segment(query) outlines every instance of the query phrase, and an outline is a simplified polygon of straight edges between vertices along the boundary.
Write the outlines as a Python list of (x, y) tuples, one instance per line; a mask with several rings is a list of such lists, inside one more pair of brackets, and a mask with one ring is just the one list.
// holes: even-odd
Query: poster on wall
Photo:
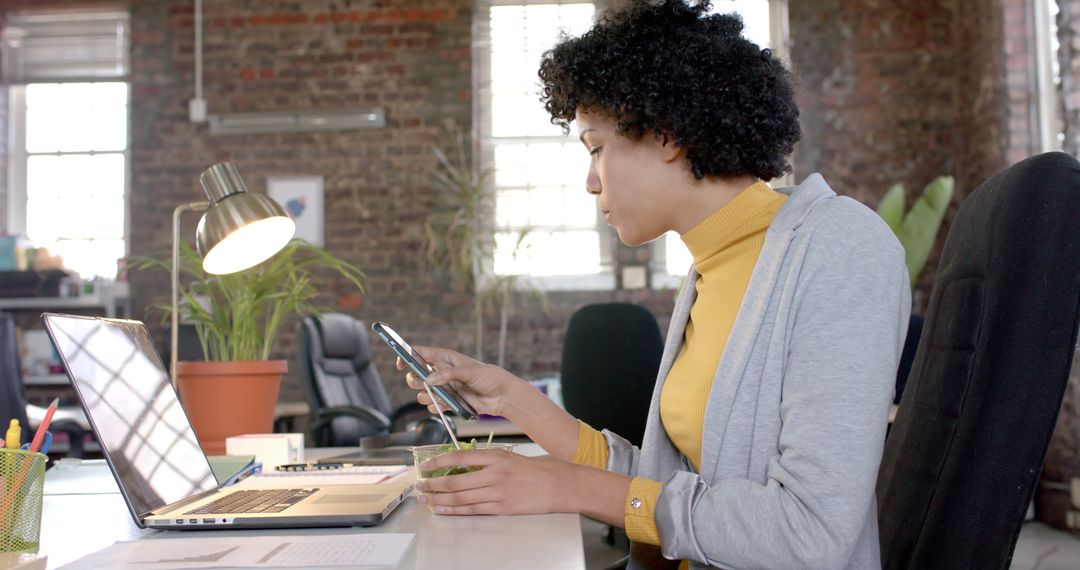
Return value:
[(318, 247), (324, 247), (324, 212), (323, 193), (324, 181), (322, 176), (284, 176), (280, 177), (267, 177), (268, 195), (282, 205), (296, 223), (296, 236)]

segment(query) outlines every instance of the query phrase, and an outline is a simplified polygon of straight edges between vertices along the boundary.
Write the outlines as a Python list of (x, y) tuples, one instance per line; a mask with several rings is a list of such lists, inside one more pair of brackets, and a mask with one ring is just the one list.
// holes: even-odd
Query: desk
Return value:
[[(435, 516), (410, 497), (381, 525), (364, 528), (224, 531), (206, 531), (193, 534), (204, 537), (211, 533), (224, 539), (234, 536), (285, 536), (297, 534), (416, 533), (416, 539), (398, 568), (410, 570), (437, 568), (441, 570), (491, 568), (583, 570), (585, 566), (579, 514), (561, 514), (496, 517), (492, 516), (460, 517)], [(108, 467), (100, 463), (87, 469), (78, 477), (79, 484), (74, 487), (62, 472), (47, 471), (41, 539), (41, 552), (48, 555), (48, 568), (54, 569), (119, 541), (151, 536), (156, 538), (181, 539), (189, 533), (139, 529), (134, 523), (118, 491), (106, 476)], [(307, 449), (308, 459), (348, 453), (352, 448)], [(522, 445), (521, 452), (529, 456), (541, 453), (537, 445)], [(401, 477), (413, 478), (412, 470)]]

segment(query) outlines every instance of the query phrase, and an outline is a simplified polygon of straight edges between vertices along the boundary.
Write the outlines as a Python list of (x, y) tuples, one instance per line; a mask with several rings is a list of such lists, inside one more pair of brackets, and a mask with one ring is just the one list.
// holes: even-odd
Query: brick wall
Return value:
[(793, 2), (789, 4), (792, 61), (801, 83), (799, 94), (803, 113), (804, 137), (796, 152), (795, 174), (798, 181), (813, 172), (821, 172), (835, 190), (871, 205), (896, 181), (920, 187), (938, 174), (953, 171), (952, 131), (956, 122), (952, 2), (922, 1), (909, 6), (870, 1), (821, 0), (817, 2)]
[[(963, 0), (957, 5), (956, 32), (957, 105), (959, 117), (954, 144), (956, 156), (957, 195), (954, 201), (954, 207), (979, 184), (1009, 164), (1008, 150), (1022, 132), (1026, 145), (1029, 125), (1025, 124), (1014, 133), (1011, 113), (1018, 109), (1021, 102), (1014, 89), (1010, 89), (1005, 68), (1005, 29), (1002, 18), (1005, 7), (982, 0)], [(1020, 34), (1026, 32), (1025, 27), (1019, 27)], [(1013, 33), (1017, 31), (1016, 26), (1010, 26)], [(1002, 0), (1003, 4), (1012, 0)]]
[[(132, 254), (162, 251), (169, 245), (168, 224), (173, 206), (202, 196), (196, 178), (206, 166), (226, 159), (236, 164), (252, 191), (263, 192), (268, 175), (322, 175), (325, 180), (325, 249), (360, 266), (367, 274), (367, 290), (362, 295), (340, 282), (331, 287), (326, 301), (370, 321), (373, 317), (399, 324), (418, 342), (460, 346), (469, 338), (468, 311), (440, 304), (441, 294), (428, 278), (420, 254), (424, 219), (433, 198), (429, 172), (436, 166), (430, 147), (449, 143), (453, 130), (471, 126), (470, 46), (471, 3), (463, 0), (430, 0), (403, 2), (272, 1), (253, 3), (240, 0), (204, 3), (204, 95), (211, 113), (319, 109), (377, 106), (386, 109), (387, 125), (384, 129), (310, 133), (209, 137), (207, 126), (188, 121), (187, 102), (193, 95), (194, 52), (192, 2), (158, 0), (132, 5), (132, 218)], [(164, 276), (132, 275), (137, 308), (165, 300)], [(276, 353), (287, 358), (294, 354), (293, 321), (281, 332)], [(295, 359), (282, 398), (300, 398)], [(376, 351), (383, 375), (392, 376), (393, 364), (386, 351)], [(193, 236), (197, 215), (185, 220), (184, 236)], [(402, 390), (394, 391), (398, 402), (407, 397)]]
[[(854, 197), (873, 208), (892, 183), (905, 183), (910, 203), (925, 184), (941, 174), (956, 176), (956, 202), (1003, 164), (1000, 148), (1006, 120), (1003, 108), (1000, 65), (1000, 8), (993, 2), (966, 0), (955, 2), (926, 0), (902, 5), (869, 1), (821, 0), (789, 3), (792, 63), (799, 77), (804, 137), (795, 154), (795, 173), (798, 180), (813, 172), (820, 172), (838, 193)], [(940, 239), (915, 290), (915, 308), (925, 307), (941, 243)]]

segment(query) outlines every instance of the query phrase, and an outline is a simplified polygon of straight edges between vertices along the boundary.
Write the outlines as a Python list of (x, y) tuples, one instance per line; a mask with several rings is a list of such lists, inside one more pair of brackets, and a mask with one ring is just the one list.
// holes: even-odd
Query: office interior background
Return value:
[[(364, 292), (336, 280), (322, 298), (329, 309), (393, 324), (415, 342), (476, 353), (475, 289), (457, 291), (425, 257), (427, 216), (441, 207), (436, 147), (455, 160), (462, 145), (475, 168), (493, 170), (494, 198), (488, 209), (496, 248), (482, 266), (483, 280), (516, 275), (522, 289), (543, 289), (545, 302), (520, 294), (506, 318), (504, 367), (529, 379), (558, 373), (566, 322), (575, 309), (592, 302), (627, 301), (649, 307), (664, 329), (689, 258), (675, 236), (641, 248), (623, 247), (600, 219), (584, 189), (587, 156), (572, 132), (568, 137), (547, 122), (535, 93), (536, 61), (562, 30), (578, 34), (616, 0), (549, 2), (479, 0), (203, 0), (201, 42), (196, 43), (196, 3), (191, 0), (0, 0), (5, 88), (0, 90), (0, 233), (20, 233), (61, 253), (85, 277), (116, 278), (117, 259), (160, 254), (171, 247), (171, 214), (176, 205), (203, 199), (197, 176), (214, 162), (235, 163), (253, 192), (266, 192), (269, 178), (321, 178), (321, 246), (366, 272)], [(939, 175), (954, 175), (957, 187), (935, 248), (914, 292), (915, 310), (923, 310), (933, 283), (935, 260), (952, 216), (967, 193), (999, 170), (1025, 157), (1049, 150), (1080, 151), (1080, 0), (937, 0), (897, 3), (874, 0), (715, 0), (716, 11), (741, 10), (753, 39), (786, 56), (797, 76), (804, 135), (793, 157), (794, 181), (819, 171), (836, 191), (873, 207), (892, 184), (904, 183), (910, 198)], [(1068, 484), (1080, 467), (1080, 380), (1074, 371), (1035, 501), (1039, 519), (1063, 529), (1069, 505)], [(48, 61), (18, 59), (20, 44), (7, 30), (63, 29), (68, 38), (112, 42), (115, 61), (94, 60), (70, 71), (69, 83), (58, 83)], [(167, 274), (126, 269), (132, 313), (165, 339), (160, 313), (151, 309), (170, 300)], [(301, 400), (294, 323), (284, 326), (273, 353), (291, 362), (280, 400)], [(411, 399), (388, 350), (375, 350), (377, 365), (395, 404)], [(482, 354), (496, 359), (503, 313), (497, 304), (484, 304)], [(255, 132), (243, 122), (255, 112), (290, 121), (299, 113), (316, 119), (281, 132)], [(351, 111), (355, 128), (320, 131), (318, 115)], [(191, 114), (199, 82), (207, 120)], [(191, 240), (198, 216), (185, 217), (181, 234)], [(114, 69), (87, 82), (86, 68)], [(522, 228), (530, 230), (515, 250)]]

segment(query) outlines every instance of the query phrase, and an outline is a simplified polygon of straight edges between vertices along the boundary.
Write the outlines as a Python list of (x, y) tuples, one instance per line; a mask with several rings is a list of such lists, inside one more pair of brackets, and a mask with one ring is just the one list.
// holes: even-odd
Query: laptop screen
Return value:
[(50, 314), (44, 314), (43, 318), (106, 456), (132, 509), (137, 516), (218, 486), (144, 323), (132, 321)]

